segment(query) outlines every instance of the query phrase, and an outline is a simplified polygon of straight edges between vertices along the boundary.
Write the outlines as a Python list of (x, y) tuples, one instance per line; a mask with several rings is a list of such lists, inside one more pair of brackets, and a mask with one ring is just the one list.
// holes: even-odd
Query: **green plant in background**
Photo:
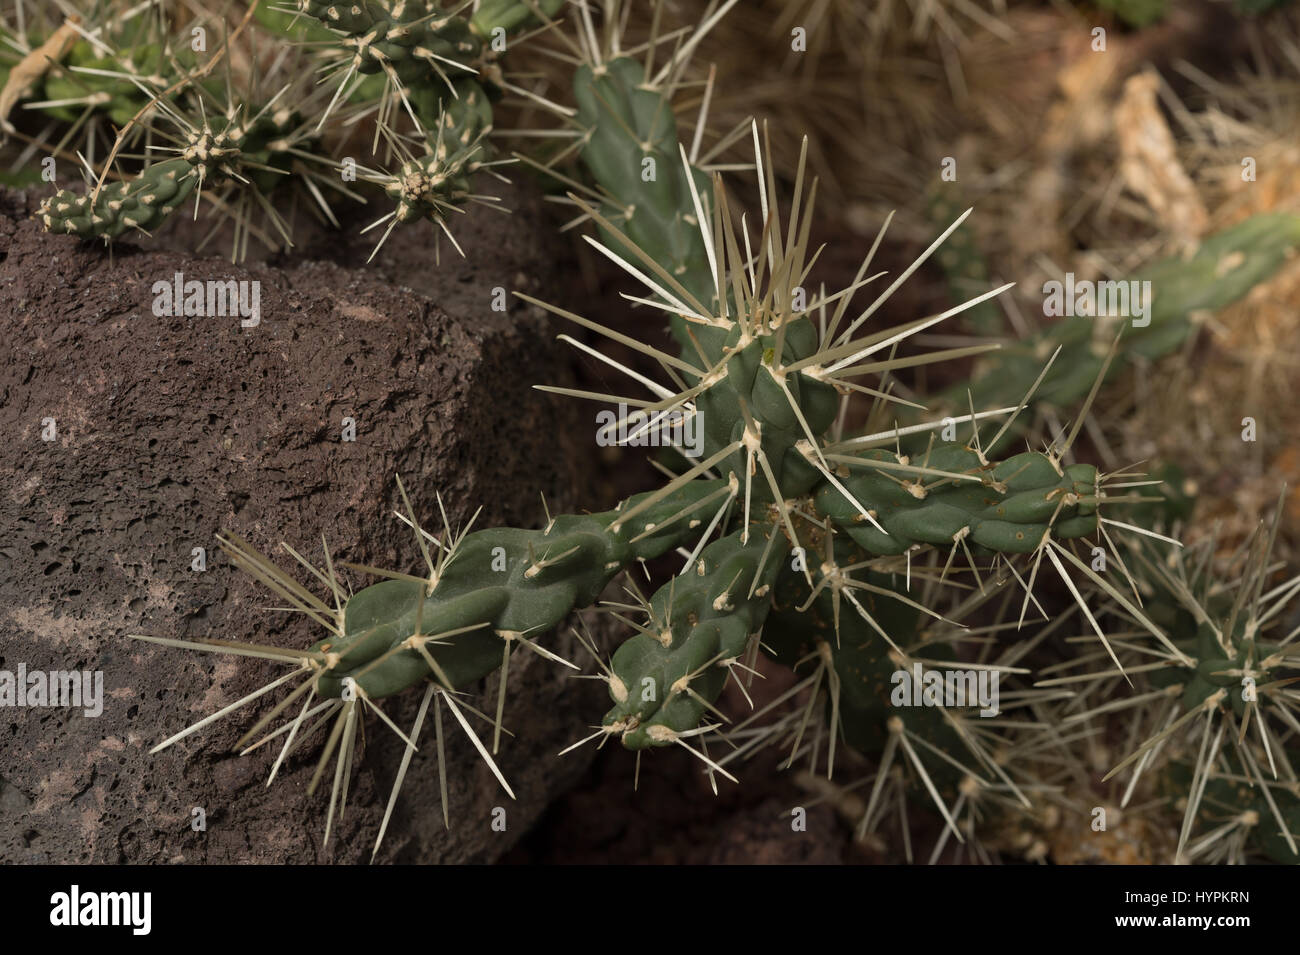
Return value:
[[(1065, 410), (1085, 397), (1099, 374), (1118, 326), (1125, 325), (1122, 351), (1107, 373), (1107, 381), (1133, 367), (1153, 362), (1177, 352), (1193, 338), (1203, 318), (1241, 300), (1253, 289), (1278, 274), (1300, 244), (1300, 216), (1279, 212), (1259, 214), (1204, 238), (1190, 255), (1177, 255), (1151, 263), (1134, 274), (1111, 280), (1124, 287), (1123, 300), (1132, 301), (1131, 289), (1149, 288), (1148, 314), (1131, 323), (1126, 315), (1098, 315), (1095, 319), (1057, 318), (1035, 333), (1018, 340), (1004, 341), (1002, 347), (977, 359), (970, 379), (949, 387), (931, 403), (930, 412), (948, 413), (966, 411), (972, 403), (981, 408), (1013, 405), (1040, 373), (1045, 359), (1060, 348), (1060, 357), (1035, 391), (1034, 403)], [(937, 256), (955, 301), (961, 301), (960, 290), (988, 271), (969, 229), (954, 231), (955, 249), (944, 248)], [(949, 221), (956, 213), (954, 184), (934, 183), (929, 193), (929, 209), (937, 222)], [(992, 301), (971, 310), (976, 333), (996, 338), (1005, 324)], [(906, 411), (899, 417), (902, 425), (913, 424), (919, 417)]]
[(1164, 18), (1168, 5), (1167, 0), (1097, 0), (1097, 6), (1111, 11), (1129, 26), (1139, 28), (1148, 26)]
[[(1169, 5), (1168, 0), (1096, 0), (1098, 6), (1113, 12), (1127, 25), (1136, 28), (1146, 27), (1161, 21), (1168, 12)], [(1235, 0), (1231, 7), (1238, 14), (1244, 16), (1258, 16), (1287, 5), (1290, 0)]]
[[(1258, 215), (1204, 239), (1191, 257), (1176, 257), (1155, 262), (1127, 281), (1151, 284), (1150, 315), (1125, 330), (1124, 347), (1110, 374), (1117, 374), (1125, 364), (1156, 360), (1176, 351), (1194, 334), (1198, 316), (1217, 311), (1243, 298), (1254, 287), (1272, 276), (1287, 262), (1300, 241), (1300, 217), (1282, 212)], [(1087, 394), (1103, 364), (1116, 322), (1124, 318), (1102, 316), (1096, 321), (1058, 321), (1032, 338), (1002, 348), (987, 360), (987, 369), (977, 369), (972, 381), (949, 392), (947, 407), (966, 408), (968, 391), (980, 407), (1013, 401), (1040, 372), (1044, 356), (1061, 347), (1063, 356), (1039, 388), (1038, 399), (1066, 408)]]
[[(1195, 312), (1233, 302), (1276, 269), (1300, 237), (1295, 216), (1260, 216), (1206, 241), (1194, 257), (1152, 266), (1153, 312), (1146, 328), (1070, 319), (1008, 348), (987, 343), (900, 355), (922, 332), (993, 301), (1000, 287), (936, 315), (898, 325), (881, 321), (892, 295), (966, 219), (963, 214), (863, 307), (851, 303), (884, 275), (868, 275), (882, 231), (845, 289), (808, 291), (818, 252), (810, 243), (817, 186), (806, 187), (802, 156), (784, 204), (763, 129), (751, 125), (761, 221), (741, 220), (699, 140), (681, 137), (671, 100), (697, 41), (735, 2), (721, 4), (656, 67), (662, 36), (631, 52), (618, 47), (619, 4), (603, 4), (604, 36), (589, 4), (574, 4), (572, 37), (556, 21), (561, 3), (499, 0), (449, 11), (424, 1), (370, 0), (346, 8), (300, 0), (300, 10), (328, 27), (329, 95), (285, 127), (258, 131), (271, 108), (225, 100), (211, 119), (185, 119), (212, 94), (199, 84), (164, 107), (178, 156), (157, 161), (154, 146), (136, 178), (102, 185), (96, 198), (58, 193), (45, 212), (49, 229), (110, 239), (132, 228), (152, 229), (208, 182), (239, 181), (259, 197), (288, 162), (330, 158), (285, 136), (371, 112), (397, 171), (361, 169), (395, 204), (374, 226), (429, 218), (444, 228), (448, 212), (476, 199), (471, 178), (492, 163), (493, 100), (512, 85), (501, 74), (492, 40), (529, 27), (561, 34), (573, 63), (572, 106), (548, 104), (565, 122), (573, 146), (542, 169), (573, 155), (580, 165), (569, 199), (598, 231), (586, 241), (645, 288), (633, 300), (670, 323), (677, 353), (527, 295), (519, 297), (652, 359), (661, 382), (601, 355), (649, 396), (551, 390), (628, 409), (618, 424), (635, 436), (698, 427), (701, 445), (664, 484), (601, 514), (548, 516), (543, 529), (500, 528), (427, 535), (398, 485), (425, 566), (419, 574), (354, 567), (387, 578), (352, 594), (326, 554), (323, 571), (286, 547), (330, 592), (323, 601), (232, 534), (223, 544), (234, 562), (328, 632), (307, 650), (145, 637), (161, 644), (279, 660), (295, 670), (159, 744), (165, 747), (296, 679), (298, 683), (241, 740), (285, 738), (271, 775), (317, 731), (329, 728), (312, 789), (336, 754), (326, 833), (346, 802), (361, 714), (370, 709), (408, 746), (387, 808), (390, 815), (430, 705), (439, 737), (444, 703), (504, 786), (509, 787), (465, 713), (488, 719), (500, 746), (505, 680), (493, 716), (479, 714), (460, 697), (522, 647), (555, 658), (540, 642), (574, 610), (597, 605), (633, 629), (607, 662), (591, 642), (613, 704), (588, 740), (615, 738), (637, 754), (669, 746), (688, 748), (714, 778), (759, 748), (779, 743), (829, 778), (843, 746), (879, 765), (858, 832), (876, 831), (887, 809), (915, 796), (944, 817), (945, 839), (968, 840), (979, 818), (1032, 806), (1036, 720), (988, 721), (952, 706), (898, 706), (893, 676), (916, 665), (946, 671), (981, 670), (1016, 682), (1007, 710), (1061, 695), (1023, 680), (1050, 627), (1024, 630), (1030, 604), (1046, 620), (1038, 574), (1055, 575), (1088, 623), (1102, 677), (1058, 716), (1075, 721), (1086, 701), (1111, 710), (1175, 700), (1170, 684), (1128, 698), (1130, 674), (1148, 680), (1151, 655), (1182, 684), (1183, 723), (1172, 712), (1134, 756), (1144, 765), (1205, 713), (1243, 721), (1230, 756), (1194, 761), (1183, 835), (1217, 799), (1258, 815), (1267, 852), (1294, 862), (1291, 739), (1288, 640), (1266, 634), (1294, 583), (1266, 589), (1271, 564), (1258, 560), (1225, 618), (1219, 593), (1200, 600), (1197, 628), (1169, 622), (1157, 606), (1183, 604), (1196, 587), (1164, 571), (1171, 540), (1113, 516), (1143, 482), (1133, 474), (1106, 475), (1073, 456), (1084, 417), (1112, 369), (1169, 354), (1193, 332)], [(735, 726), (720, 699), (729, 683), (746, 692), (760, 651), (800, 675), (792, 693)], [(893, 394), (891, 380), (901, 369), (982, 355), (975, 378), (925, 407)], [(629, 582), (629, 603), (600, 600), (607, 585), (630, 567), (677, 550), (682, 566), (647, 597)], [(1249, 671), (1284, 723), (1245, 734), (1251, 708), (1231, 708), (1222, 681)], [(1037, 400), (1074, 414), (1069, 432), (1036, 451), (1011, 448)], [(423, 705), (409, 735), (382, 713), (382, 698), (423, 687)], [(857, 396), (870, 400), (877, 430), (845, 434)], [(1098, 623), (1111, 612), (1133, 631), (1109, 635)], [(967, 616), (987, 621), (989, 639), (973, 642)], [(1176, 789), (1179, 760), (1170, 760), (1161, 773)], [(1136, 545), (1131, 535), (1159, 540), (1160, 553)]]
[(114, 129), (125, 128), (139, 111), (145, 108), (154, 94), (162, 92), (199, 64), (196, 55), (186, 44), (175, 42), (188, 34), (182, 27), (173, 35), (160, 15), (160, 8), (140, 5), (121, 19), (108, 10), (89, 10), (83, 22), (98, 28), (73, 44), (65, 56), (48, 66), (41, 89), (43, 96), (25, 104), (25, 109), (34, 109), (53, 119), (71, 124), (70, 130), (75, 136), (78, 123), (93, 116), (106, 118)]
[[(180, 147), (149, 145), (138, 173), (110, 186), (99, 176), (85, 196), (63, 189), (45, 203), (40, 216), (48, 231), (112, 240), (135, 228), (147, 232), (160, 225), (192, 192), (233, 182), (241, 186), (233, 213), (229, 193), (216, 201), (237, 223), (236, 258), (244, 254), (249, 209), (266, 214), (285, 247), (292, 244), (285, 218), (276, 208), (274, 190), (285, 183), (307, 189), (326, 220), (338, 224), (323, 194), (328, 189), (358, 198), (344, 183), (358, 179), (379, 185), (397, 207), (376, 224), (432, 219), (448, 234), (446, 217), (468, 203), (492, 200), (471, 190), (471, 177), (492, 164), (492, 102), (508, 85), (497, 61), (509, 38), (561, 4), (559, 0), (533, 4), (506, 2), (481, 4), (470, 19), (427, 2), (367, 3), (350, 7), (300, 0), (299, 14), (321, 24), (312, 31), (274, 11), (264, 12), (248, 35), (256, 38), (240, 49), (251, 61), (251, 89), (234, 100), (229, 54), (224, 78), (205, 76), (184, 41), (188, 33), (167, 34), (155, 17), (140, 17), (145, 36), (124, 32), (113, 37), (118, 47), (93, 37), (73, 44), (64, 63), (48, 65), (44, 97), (25, 104), (70, 125), (62, 140), (72, 138), (89, 112), (104, 114), (116, 127), (138, 132), (152, 111), (180, 128)], [(396, 170), (372, 169), (354, 163), (345, 176), (345, 157), (335, 158), (330, 150), (353, 123), (372, 113), (375, 117), (374, 151), (384, 139), (383, 159), (402, 158)], [(297, 89), (311, 64), (287, 62), (273, 52), (276, 44), (318, 42), (329, 37), (323, 70), (333, 74), (324, 94)], [(187, 169), (164, 156), (167, 151), (181, 151)], [(273, 85), (276, 74), (288, 78), (281, 88)]]
[[(1133, 542), (1123, 569), (1148, 621), (1167, 638), (1161, 647), (1127, 633), (1141, 624), (1130, 609), (1115, 607), (1123, 674), (1092, 654), (1066, 664), (1049, 684), (1073, 689), (1057, 715), (1062, 727), (1104, 726), (1107, 719), (1124, 718), (1127, 754), (1105, 776), (1125, 776), (1124, 807), (1148, 776), (1157, 776), (1182, 815), (1175, 859), (1182, 862), (1245, 861), (1251, 842), (1277, 862), (1297, 861), (1296, 810), (1300, 781), (1293, 766), (1294, 750), (1288, 739), (1295, 727), (1300, 698), (1293, 685), (1300, 677), (1300, 626), (1285, 633), (1287, 611), (1300, 591), (1300, 575), (1268, 587), (1282, 500), (1270, 523), (1262, 521), (1222, 574), (1214, 568), (1215, 540), (1165, 555)], [(1135, 683), (1128, 697), (1113, 698), (1119, 680)], [(1198, 823), (1211, 829), (1197, 836)]]

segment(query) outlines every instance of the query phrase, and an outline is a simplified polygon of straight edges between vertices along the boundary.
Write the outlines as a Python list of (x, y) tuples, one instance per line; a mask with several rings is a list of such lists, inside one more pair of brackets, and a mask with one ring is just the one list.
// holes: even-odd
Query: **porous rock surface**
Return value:
[[(509, 195), (514, 216), (470, 215), (457, 222), (464, 261), (444, 244), (441, 265), (433, 265), (432, 230), (396, 231), (374, 265), (363, 267), (371, 245), (348, 234), (318, 236), (294, 258), (235, 267), (223, 259), (120, 244), (113, 249), (43, 234), (31, 218), (41, 195), (5, 192), (0, 193), (0, 296), (6, 323), (0, 351), (0, 670), (102, 670), (105, 708), (97, 719), (66, 708), (0, 708), (0, 862), (347, 862), (368, 860), (403, 746), (373, 715), (367, 722), (346, 812), (327, 848), (321, 845), (331, 772), (313, 798), (305, 794), (324, 735), (288, 761), (271, 789), (264, 785), (278, 745), (239, 757), (232, 743), (284, 693), (274, 693), (153, 757), (150, 746), (284, 673), (286, 665), (157, 646), (127, 639), (134, 632), (193, 639), (208, 636), (302, 648), (324, 634), (308, 620), (272, 608), (283, 603), (230, 564), (216, 548), (215, 534), (228, 528), (288, 568), (281, 540), (322, 565), (322, 533), (335, 559), (417, 573), (422, 562), (410, 531), (392, 516), (400, 474), (425, 525), (441, 531), (434, 491), (441, 491), (454, 525), (483, 505), (479, 523), (541, 524), (541, 491), (553, 512), (582, 506), (592, 439), (572, 405), (532, 390), (531, 384), (565, 380), (547, 320), (514, 300), (506, 315), (489, 310), (493, 286), (545, 295), (554, 273), (552, 227), (527, 195)], [(446, 711), (451, 829), (443, 829), (430, 719), (380, 855), (381, 861), (480, 862), (497, 859), (586, 764), (584, 754), (555, 757), (603, 708), (599, 688), (530, 653), (516, 654), (510, 670), (505, 736), (498, 760), (519, 799), (509, 800)], [(178, 272), (187, 278), (261, 282), (261, 324), (242, 329), (238, 318), (154, 316), (152, 285)], [(410, 727), (420, 695), (415, 690), (380, 704), (399, 726)], [(491, 713), (498, 683), (493, 675), (467, 701)], [(323, 597), (323, 587), (295, 565), (295, 578)], [(493, 807), (505, 807), (506, 832), (492, 829)], [(345, 416), (356, 421), (356, 441), (341, 440)], [(207, 570), (191, 569), (196, 546), (206, 550)], [(353, 572), (353, 588), (374, 582)]]

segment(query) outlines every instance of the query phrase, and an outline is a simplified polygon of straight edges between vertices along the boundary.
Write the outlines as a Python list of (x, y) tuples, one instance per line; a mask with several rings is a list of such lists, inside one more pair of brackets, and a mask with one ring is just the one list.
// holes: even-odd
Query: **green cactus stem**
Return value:
[(748, 648), (750, 638), (760, 632), (771, 603), (770, 589), (790, 547), (779, 529), (769, 525), (767, 538), (752, 537), (748, 542), (740, 531), (710, 543), (683, 574), (655, 593), (648, 605), (649, 626), (622, 643), (613, 657), (609, 691), (615, 704), (602, 720), (606, 732), (619, 734), (624, 747), (635, 750), (670, 744), (695, 731), (720, 694), (732, 669)]
[(47, 231), (84, 237), (117, 238), (133, 228), (149, 233), (162, 224), (170, 213), (189, 197), (200, 181), (198, 170), (185, 157), (152, 164), (135, 180), (105, 184), (92, 207), (90, 194), (82, 195), (62, 189), (42, 202), (38, 214)]
[[(1215, 312), (1243, 298), (1252, 289), (1276, 273), (1300, 244), (1300, 216), (1283, 213), (1260, 214), (1205, 239), (1190, 258), (1175, 257), (1157, 262), (1132, 277), (1133, 282), (1150, 282), (1149, 324), (1138, 327), (1126, 318), (1113, 319), (1130, 323), (1122, 335), (1120, 352), (1107, 375), (1110, 379), (1137, 360), (1154, 361), (1176, 350), (1195, 332), (1197, 312)], [(972, 401), (976, 407), (1002, 407), (1018, 404), (1058, 346), (1062, 351), (1035, 393), (1034, 401), (1065, 408), (1085, 397), (1101, 370), (1115, 332), (1111, 319), (1078, 316), (1060, 319), (1032, 338), (1005, 346), (978, 364), (970, 382), (952, 387), (933, 408), (936, 413), (965, 412)]]

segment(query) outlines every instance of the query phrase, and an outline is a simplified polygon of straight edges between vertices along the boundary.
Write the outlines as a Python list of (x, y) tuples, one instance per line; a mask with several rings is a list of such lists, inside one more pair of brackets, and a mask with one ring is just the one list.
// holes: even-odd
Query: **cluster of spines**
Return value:
[[(470, 18), (423, 0), (368, 0), (355, 4), (300, 0), (298, 12), (327, 26), (344, 58), (332, 67), (343, 74), (331, 100), (314, 94), (298, 97), (311, 111), (297, 116), (295, 129), (269, 139), (270, 150), (250, 144), (231, 157), (224, 172), (247, 188), (251, 204), (268, 214), (288, 245), (290, 241), (284, 218), (276, 210), (270, 193), (279, 184), (299, 177), (329, 221), (336, 221), (322, 194), (322, 185), (348, 194), (346, 186), (325, 182), (323, 170), (332, 166), (335, 178), (344, 165), (328, 154), (321, 130), (343, 99), (352, 117), (378, 110), (377, 126), (405, 157), (398, 171), (361, 176), (380, 185), (396, 203), (395, 223), (427, 218), (443, 225), (450, 211), (476, 199), (469, 180), (491, 160), (492, 105), (497, 33), (513, 33), (560, 8), (562, 1), (482, 3)], [(218, 79), (203, 76), (187, 47), (171, 48), (170, 39), (151, 18), (138, 30), (113, 37), (122, 47), (82, 40), (71, 45), (64, 62), (50, 64), (40, 88), (28, 90), (25, 99), (75, 131), (91, 113), (108, 117), (120, 134), (136, 142), (154, 107), (183, 127), (208, 127), (205, 115), (227, 90)], [(115, 215), (122, 186), (109, 186), (102, 172), (90, 188), (94, 204), (62, 189), (41, 213), (48, 230), (88, 238), (115, 239), (131, 228), (148, 230), (161, 224), (177, 205), (158, 196), (156, 206), (133, 210), (126, 218)], [(168, 161), (150, 153), (139, 176), (141, 188), (126, 187), (138, 201), (154, 198), (150, 184), (163, 174), (152, 169)], [(296, 27), (263, 15), (257, 28), (271, 33), (272, 42), (297, 42)], [(414, 122), (415, 134), (401, 133), (390, 104), (395, 99)], [(320, 168), (301, 177), (284, 175), (306, 157)], [(262, 116), (262, 103), (248, 102), (245, 113)], [(199, 187), (208, 180), (207, 169), (195, 162)], [(379, 86), (360, 81), (369, 75), (384, 78)], [(253, 140), (258, 130), (244, 129)]]

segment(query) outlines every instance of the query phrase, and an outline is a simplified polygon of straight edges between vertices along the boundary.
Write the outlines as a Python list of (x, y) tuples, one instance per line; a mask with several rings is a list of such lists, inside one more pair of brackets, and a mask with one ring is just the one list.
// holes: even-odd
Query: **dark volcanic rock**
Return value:
[[(472, 215), (458, 234), (469, 260), (447, 254), (435, 269), (427, 230), (393, 234), (390, 264), (351, 270), (335, 262), (305, 260), (238, 268), (223, 260), (120, 245), (113, 251), (41, 233), (30, 217), (36, 197), (0, 194), (0, 293), (8, 323), (0, 354), (0, 670), (102, 670), (105, 708), (97, 719), (66, 708), (0, 708), (0, 862), (303, 862), (367, 860), (403, 745), (373, 717), (368, 720), (346, 815), (327, 850), (321, 847), (328, 788), (306, 797), (320, 741), (291, 758), (270, 790), (263, 785), (278, 748), (274, 743), (241, 758), (231, 745), (281, 694), (273, 694), (154, 757), (149, 747), (283, 673), (283, 664), (148, 645), (127, 639), (128, 633), (227, 638), (299, 648), (323, 635), (306, 620), (271, 608), (283, 603), (233, 567), (217, 549), (214, 534), (228, 528), (288, 568), (282, 540), (320, 564), (323, 533), (334, 559), (415, 572), (421, 562), (410, 531), (392, 516), (400, 473), (425, 524), (439, 530), (434, 492), (441, 491), (454, 525), (483, 505), (479, 523), (539, 524), (541, 491), (554, 511), (585, 506), (587, 435), (572, 408), (530, 388), (566, 377), (545, 319), (514, 303), (507, 316), (489, 311), (492, 286), (545, 293), (554, 271), (538, 207), (515, 196), (515, 216)], [(513, 660), (500, 764), (519, 797), (512, 804), (446, 713), (452, 831), (443, 831), (431, 725), (412, 764), (381, 858), (406, 861), (489, 861), (500, 855), (586, 763), (580, 754), (558, 761), (554, 754), (602, 709), (599, 689), (526, 652)], [(180, 271), (187, 278), (261, 282), (261, 324), (241, 329), (238, 317), (156, 317), (151, 285)], [(399, 726), (410, 727), (419, 701), (415, 691), (382, 704)], [(493, 710), (496, 677), (466, 701)], [(490, 829), (493, 806), (507, 806), (507, 832)], [(324, 588), (296, 565), (294, 577), (320, 595)], [(207, 550), (207, 571), (190, 569), (196, 547)], [(195, 807), (206, 811), (206, 832), (191, 831)], [(346, 417), (356, 420), (356, 441), (340, 440)], [(43, 440), (46, 418), (58, 429), (55, 441)], [(348, 573), (354, 589), (373, 580)]]

